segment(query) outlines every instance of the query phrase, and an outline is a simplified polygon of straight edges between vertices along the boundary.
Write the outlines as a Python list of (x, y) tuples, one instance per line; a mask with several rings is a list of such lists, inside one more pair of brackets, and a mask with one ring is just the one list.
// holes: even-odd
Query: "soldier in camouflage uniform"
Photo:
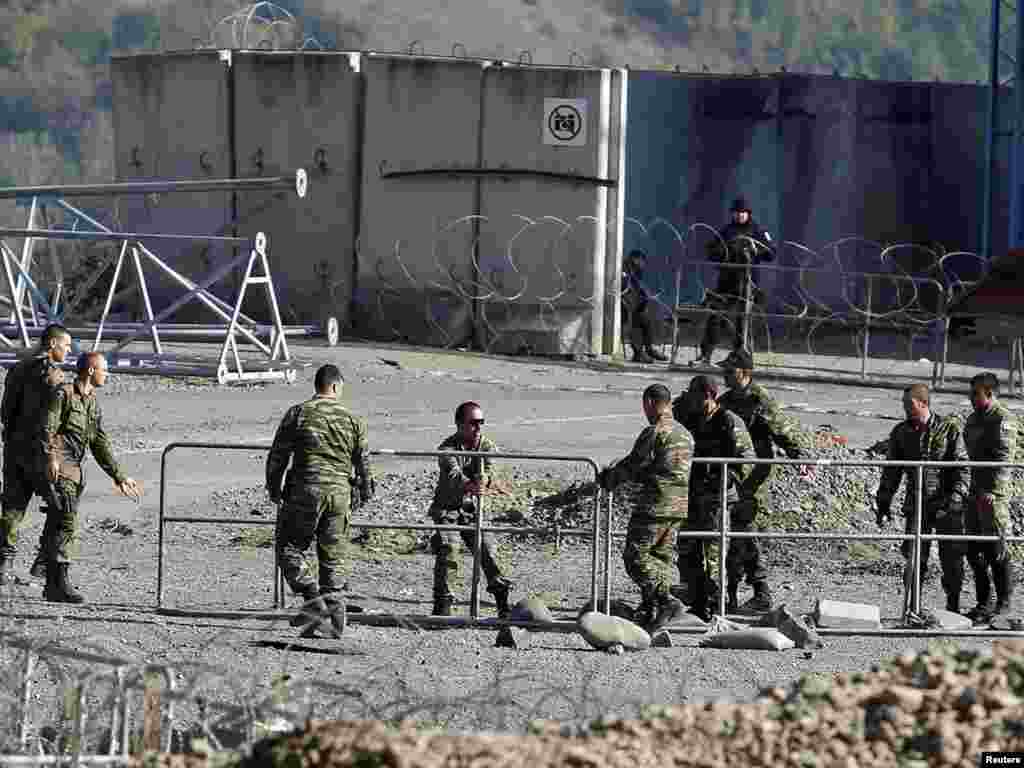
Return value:
[(95, 391), (105, 385), (108, 373), (107, 362), (100, 352), (87, 352), (78, 356), (76, 380), (53, 389), (46, 408), (40, 446), (46, 461), (45, 467), (46, 479), (52, 488), (54, 521), (49, 530), (45, 547), (47, 561), (45, 599), (54, 602), (82, 603), (84, 599), (68, 579), (69, 563), (77, 544), (78, 505), (85, 486), (82, 464), (88, 448), (97, 463), (114, 482), (120, 492), (136, 500), (141, 499), (141, 491), (136, 481), (124, 474), (115, 458), (111, 442), (102, 425), (102, 413)]
[(38, 579), (45, 575), (45, 545), (54, 519), (48, 485), (41, 475), (37, 460), (39, 434), (51, 390), (65, 382), (61, 366), (72, 345), (71, 337), (62, 325), (53, 324), (44, 329), (36, 354), (16, 364), (7, 374), (0, 410), (0, 420), (3, 424), (2, 438), (4, 443), (2, 513), (0, 517), (0, 584), (5, 580), (5, 572), (16, 553), (17, 533), (33, 495), (39, 495), (47, 505), (42, 508), (46, 516), (36, 559), (29, 572)]
[[(292, 626), (300, 627), (302, 636), (311, 637), (328, 622), (332, 636), (340, 636), (346, 624), (345, 605), (339, 594), (342, 588), (341, 561), (351, 522), (350, 483), (354, 471), (365, 502), (375, 494), (375, 485), (370, 463), (366, 423), (346, 409), (340, 401), (344, 382), (340, 369), (328, 363), (319, 368), (314, 377), (315, 396), (287, 410), (278, 428), (266, 462), (266, 486), (269, 497), (279, 508), (276, 544), (278, 560), (284, 576), (293, 592), (304, 599), (303, 609), (292, 620)], [(306, 567), (305, 554), (315, 539), (318, 564), (318, 584)]]
[[(964, 440), (969, 458), (973, 461), (1008, 462), (1017, 437), (1012, 415), (997, 399), (999, 386), (997, 377), (991, 373), (981, 373), (971, 379), (971, 400), (973, 409), (964, 426)], [(967, 558), (974, 575), (978, 605), (967, 614), (975, 623), (986, 623), (994, 617), (1010, 612), (1013, 581), (1012, 567), (1005, 540), (994, 542), (968, 542)], [(966, 513), (966, 532), (971, 535), (999, 536), (1002, 540), (1010, 533), (1009, 503), (1011, 472), (1009, 468), (976, 468), (971, 469), (970, 492)], [(995, 587), (995, 602), (993, 606), (989, 570)]]
[[(439, 456), (439, 474), (433, 501), (428, 513), (435, 523), (441, 525), (475, 525), (479, 510), (476, 497), (486, 491), (492, 480), (492, 463), (490, 458), (453, 456)], [(461, 544), (465, 543), (471, 552), (475, 552), (475, 533), (468, 531), (435, 531), (430, 542), (435, 555), (433, 586), (433, 615), (450, 616), (454, 597), (451, 588), (451, 579), (459, 572), (461, 560)], [(497, 445), (481, 432), (485, 422), (480, 404), (470, 401), (458, 405), (454, 415), (457, 431), (437, 446), (440, 451), (497, 452)], [(499, 617), (506, 618), (510, 611), (508, 596), (514, 585), (503, 574), (494, 557), (495, 546), (491, 536), (486, 534), (482, 538), (480, 561), (487, 583), (487, 590), (494, 596)]]
[[(784, 415), (778, 404), (763, 387), (752, 380), (754, 366), (752, 356), (745, 350), (738, 350), (731, 357), (724, 370), (724, 379), (728, 389), (720, 398), (721, 406), (735, 414), (744, 422), (750, 435), (757, 458), (770, 459), (775, 457), (776, 445), (791, 459), (809, 458), (801, 442), (802, 431), (798, 422)], [(747, 481), (741, 491), (744, 503), (741, 507), (744, 513), (741, 519), (733, 518), (735, 530), (751, 530), (758, 516), (768, 510), (768, 482), (775, 467), (765, 464), (754, 465)], [(767, 573), (760, 559), (760, 551), (755, 540), (747, 539), (737, 542), (743, 549), (736, 555), (741, 558), (748, 584), (753, 588), (754, 596), (741, 607), (746, 610), (763, 611), (772, 608), (772, 598), (767, 579)], [(811, 466), (801, 466), (801, 474), (810, 473)]]
[[(906, 420), (895, 426), (889, 435), (887, 461), (929, 461), (962, 462), (967, 460), (959, 422), (955, 417), (943, 418), (930, 410), (930, 392), (927, 385), (919, 383), (904, 390), (903, 403)], [(963, 534), (965, 501), (968, 494), (968, 471), (963, 465), (939, 468), (931, 467), (924, 468), (921, 533)], [(892, 519), (891, 504), (903, 477), (907, 476), (907, 489), (903, 504), (907, 533), (914, 533), (916, 518), (917, 470), (911, 467), (886, 466), (876, 493), (877, 522), (881, 529)], [(946, 610), (959, 612), (959, 600), (963, 582), (966, 542), (941, 541), (938, 548), (942, 574), (942, 583), (946, 596)], [(907, 562), (907, 582), (912, 568), (913, 542), (906, 540), (901, 544), (901, 551)], [(923, 578), (927, 568), (931, 542), (925, 541), (921, 545), (920, 567)]]
[(645, 389), (642, 400), (643, 411), (650, 425), (641, 432), (629, 455), (600, 472), (599, 482), (604, 489), (611, 490), (623, 482), (639, 483), (641, 488), (629, 521), (623, 558), (626, 572), (640, 589), (642, 598), (635, 620), (653, 632), (683, 615), (685, 606), (670, 593), (673, 545), (678, 528), (686, 521), (688, 506), (688, 480), (694, 444), (689, 433), (672, 422), (671, 393), (664, 385), (656, 384)]
[[(701, 375), (692, 378), (687, 391), (673, 403), (674, 416), (692, 433), (695, 445), (694, 458), (747, 458), (754, 452), (751, 439), (741, 419), (720, 405), (717, 387), (709, 377)], [(711, 539), (690, 539), (680, 536), (678, 550), (678, 565), (681, 578), (688, 586), (692, 613), (706, 620), (717, 611), (719, 589), (718, 578), (720, 551), (719, 541)], [(689, 492), (690, 508), (688, 529), (708, 531), (719, 528), (722, 508), (721, 495), (722, 472), (724, 464), (695, 463), (691, 472)], [(743, 489), (749, 477), (749, 464), (732, 464), (726, 466), (728, 479), (726, 503), (730, 516), (730, 527), (744, 515), (742, 507)], [(726, 569), (729, 586), (727, 611), (736, 612), (735, 586), (742, 577), (744, 545), (746, 541), (732, 540), (726, 555)]]

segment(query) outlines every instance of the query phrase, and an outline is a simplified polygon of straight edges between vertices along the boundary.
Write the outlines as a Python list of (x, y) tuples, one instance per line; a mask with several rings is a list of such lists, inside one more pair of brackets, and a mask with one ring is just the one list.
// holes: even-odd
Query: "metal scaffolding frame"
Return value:
[[(23, 229), (0, 227), (0, 251), (8, 293), (0, 301), (11, 310), (6, 322), (0, 322), (0, 342), (12, 352), (0, 353), (0, 366), (16, 363), (18, 349), (27, 349), (48, 323), (62, 322), (76, 338), (91, 338), (91, 350), (106, 351), (112, 370), (130, 373), (214, 377), (221, 383), (261, 380), (295, 381), (296, 373), (285, 337), (326, 337), (329, 345), (337, 344), (339, 329), (336, 317), (321, 325), (283, 326), (268, 260), (266, 236), (261, 232), (254, 238), (194, 235), (116, 232), (63, 198), (67, 197), (175, 192), (290, 189), (303, 199), (307, 190), (307, 175), (299, 168), (293, 177), (135, 182), (84, 185), (0, 188), (0, 199), (30, 199), (27, 226)], [(121, 241), (119, 253), (108, 256), (82, 285), (71, 302), (62, 302), (65, 291), (59, 263), (54, 259), (55, 283), (49, 297), (31, 276), (35, 240), (60, 239), (83, 241)], [(152, 251), (146, 241), (215, 243), (243, 249), (238, 255), (195, 281), (181, 273)], [(69, 323), (81, 301), (113, 264), (113, 276), (98, 323)], [(154, 269), (186, 292), (169, 305), (155, 313), (144, 265)], [(109, 316), (117, 298), (139, 291), (145, 318), (142, 322), (115, 321)], [(264, 285), (271, 316), (270, 322), (259, 322), (240, 310), (251, 285)], [(216, 362), (197, 354), (173, 355), (164, 351), (164, 342), (224, 342)], [(216, 315), (217, 323), (177, 323), (169, 320), (182, 306), (196, 300)], [(225, 301), (212, 292), (211, 287), (244, 265), (244, 275), (234, 302)], [(71, 229), (40, 228), (40, 212), (51, 202), (74, 220)], [(238, 345), (238, 336), (262, 353), (262, 359), (243, 361)], [(128, 344), (147, 337), (153, 349), (150, 353), (129, 353)], [(134, 272), (135, 284), (116, 292), (125, 267)], [(1, 239), (6, 236), (24, 237), (20, 256)], [(99, 350), (104, 337), (116, 342), (109, 350)]]

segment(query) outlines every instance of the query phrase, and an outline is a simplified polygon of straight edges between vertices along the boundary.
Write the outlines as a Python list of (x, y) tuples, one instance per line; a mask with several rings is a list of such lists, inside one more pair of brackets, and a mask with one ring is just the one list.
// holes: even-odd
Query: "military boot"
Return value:
[(432, 615), (437, 616), (451, 616), (452, 612), (453, 598), (449, 595), (447, 596), (434, 596)]
[(347, 626), (347, 610), (346, 605), (340, 594), (336, 592), (330, 592), (322, 595), (325, 607), (325, 612), (329, 620), (332, 634), (336, 640), (341, 637)]
[(292, 627), (301, 628), (300, 637), (315, 637), (316, 630), (323, 619), (326, 606), (317, 589), (310, 587), (298, 593), (303, 601), (302, 609), (289, 621)]
[(758, 581), (753, 584), (754, 594), (751, 599), (746, 602), (743, 607), (744, 611), (755, 612), (765, 612), (771, 610), (772, 606), (772, 598), (771, 593), (766, 581)]
[(967, 618), (971, 619), (973, 623), (987, 623), (993, 614), (995, 607), (994, 598), (992, 594), (991, 583), (985, 566), (977, 567), (972, 564), (972, 570), (974, 574), (977, 605), (966, 614)]
[(993, 578), (997, 598), (993, 615), (1005, 615), (1010, 613), (1012, 609), (1012, 593), (1013, 589), (1012, 576), (1009, 558), (1008, 557), (992, 564)]
[(947, 593), (945, 610), (951, 612), (956, 613), (960, 613), (960, 597), (959, 592), (954, 593)]
[(47, 580), (43, 595), (47, 601), (79, 604), (84, 602), (84, 597), (76, 590), (68, 577), (69, 563), (57, 563), (53, 561), (48, 561), (46, 570)]
[(686, 611), (685, 607), (677, 598), (670, 596), (664, 596), (658, 601), (657, 608), (654, 618), (645, 628), (651, 634), (652, 634), (676, 621), (683, 616)]
[(512, 586), (510, 583), (499, 583), (488, 589), (494, 597), (498, 613), (498, 617), (504, 619), (508, 617), (510, 613), (510, 607), (508, 599)]
[(47, 559), (44, 550), (40, 548), (29, 570), (29, 576), (35, 579), (45, 580), (47, 575)]

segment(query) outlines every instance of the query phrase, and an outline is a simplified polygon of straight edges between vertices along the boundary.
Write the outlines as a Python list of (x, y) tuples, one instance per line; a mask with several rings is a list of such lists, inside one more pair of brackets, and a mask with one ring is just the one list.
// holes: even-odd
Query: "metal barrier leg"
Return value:
[(478, 493), (476, 497), (477, 505), (477, 514), (475, 523), (474, 540), (475, 544), (474, 549), (472, 582), (470, 606), (470, 617), (475, 620), (479, 617), (480, 601), (479, 590), (481, 559), (481, 554), (483, 539), (483, 497)]
[(591, 569), (591, 581), (590, 606), (593, 611), (598, 611), (598, 575), (600, 552), (600, 529), (603, 492), (599, 484), (596, 484), (594, 496), (594, 504), (592, 520)]
[(612, 530), (613, 524), (613, 501), (614, 495), (612, 491), (608, 491), (606, 497), (606, 519), (605, 546), (604, 595), (604, 612), (610, 615), (611, 587)]
[(726, 563), (727, 557), (729, 515), (727, 504), (728, 470), (727, 465), (719, 465), (721, 470), (721, 492), (720, 500), (721, 504), (720, 521), (719, 583), (719, 615), (723, 617), (726, 615), (727, 585)]

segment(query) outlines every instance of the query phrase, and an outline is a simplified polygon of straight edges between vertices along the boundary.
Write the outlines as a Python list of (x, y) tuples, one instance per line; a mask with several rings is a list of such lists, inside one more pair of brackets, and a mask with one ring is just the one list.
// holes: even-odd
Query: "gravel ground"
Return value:
[[(208, 706), (211, 729), (225, 747), (240, 743), (253, 734), (248, 724), (272, 703), (293, 712), (296, 722), (308, 716), (409, 720), (450, 731), (523, 731), (535, 718), (581, 721), (603, 716), (634, 716), (647, 706), (702, 701), (751, 701), (764, 688), (789, 685), (803, 675), (860, 671), (875, 660), (926, 644), (924, 639), (827, 637), (825, 647), (812, 653), (699, 649), (696, 635), (676, 633), (674, 647), (618, 657), (594, 651), (575, 633), (534, 634), (529, 650), (495, 648), (493, 628), (425, 631), (411, 623), (399, 628), (352, 625), (340, 641), (299, 639), (283, 613), (272, 611), (272, 552), (267, 545), (273, 511), (262, 495), (263, 451), (177, 451), (167, 457), (166, 514), (231, 517), (238, 527), (167, 524), (163, 606), (177, 613), (160, 613), (155, 605), (161, 449), (172, 440), (268, 443), (284, 410), (311, 392), (312, 367), (306, 369), (295, 386), (259, 385), (227, 389), (196, 381), (113, 376), (103, 396), (105, 421), (129, 474), (142, 481), (147, 495), (139, 506), (118, 497), (93, 463), (87, 468), (89, 488), (82, 506), (82, 550), (72, 576), (89, 601), (83, 606), (48, 605), (25, 573), (42, 520), (33, 511), (16, 570), (24, 580), (2, 593), (0, 667), (10, 679), (17, 673), (15, 638), (101, 653), (131, 664), (172, 664), (178, 689), (188, 694), (176, 711), (177, 748), (198, 728), (206, 701), (249, 705), (253, 711), (226, 719)], [(532, 360), (518, 361), (358, 345), (325, 349), (296, 345), (299, 359), (340, 364), (347, 378), (346, 400), (369, 421), (373, 448), (429, 450), (450, 432), (453, 407), (466, 398), (483, 403), (490, 434), (508, 450), (589, 455), (602, 464), (624, 454), (643, 425), (638, 394), (654, 380), (682, 389), (689, 376), (636, 366), (609, 372)], [(879, 604), (887, 622), (898, 615), (901, 562), (895, 545), (779, 543), (765, 547), (777, 599), (796, 613), (810, 613), (818, 597)], [(355, 531), (348, 561), (349, 602), (365, 609), (415, 616), (429, 614), (432, 559), (423, 534)], [(864, 448), (885, 437), (900, 416), (898, 391), (789, 382), (769, 387), (812, 434), (819, 430), (821, 456), (864, 458)], [(773, 525), (796, 530), (875, 530), (871, 501), (878, 470), (819, 468), (810, 480), (783, 469), (773, 481)], [(571, 620), (590, 596), (589, 543), (576, 537), (502, 535), (499, 555), (518, 585), (513, 597), (540, 596), (558, 618)], [(545, 504), (553, 493), (592, 478), (586, 465), (545, 462), (502, 463), (502, 493), (489, 502), (492, 518), (506, 525), (590, 525), (591, 504)], [(423, 522), (434, 478), (428, 461), (380, 457), (379, 498), (357, 515), (380, 522)], [(36, 672), (31, 719), (35, 735), (59, 720), (58, 670), (77, 676), (101, 671), (96, 664), (60, 662)], [(622, 570), (618, 542), (611, 562), (614, 596), (638, 599)], [(942, 606), (937, 573), (924, 583), (923, 604)], [(965, 408), (966, 397), (939, 395), (935, 407), (944, 413)], [(629, 509), (625, 497), (615, 504), (616, 526), (622, 528)], [(991, 640), (964, 638), (961, 648), (991, 649)], [(93, 709), (108, 690), (97, 682), (88, 690)], [(103, 723), (90, 721), (89, 737), (98, 743)], [(832, 443), (832, 435), (846, 437), (846, 447)], [(484, 615), (494, 611), (484, 592)]]

